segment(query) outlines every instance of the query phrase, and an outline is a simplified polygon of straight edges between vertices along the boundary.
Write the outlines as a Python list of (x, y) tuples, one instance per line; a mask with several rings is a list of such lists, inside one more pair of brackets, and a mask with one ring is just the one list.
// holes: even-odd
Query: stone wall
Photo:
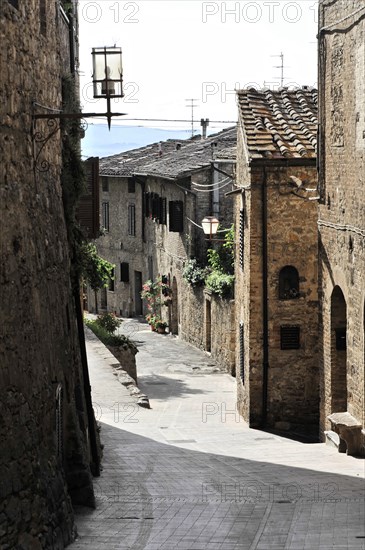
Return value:
[[(94, 499), (90, 469), (84, 385), (70, 276), (70, 262), (60, 180), (61, 158), (61, 138), (59, 130), (43, 149), (36, 165), (35, 160), (39, 147), (32, 134), (32, 101), (57, 109), (61, 106), (62, 55), (59, 34), (60, 29), (57, 5), (50, 2), (46, 12), (46, 21), (41, 21), (39, 2), (32, 0), (26, 3), (19, 2), (19, 10), (6, 1), (1, 2), (1, 27), (2, 47), (0, 68), (2, 77), (0, 104), (1, 203), (0, 230), (2, 260), (0, 276), (1, 307), (0, 436), (1, 443), (0, 462), (2, 475), (0, 482), (0, 547), (4, 549), (63, 548), (74, 538), (74, 528), (70, 492), (76, 502), (93, 505)], [(47, 123), (38, 120), (36, 130), (47, 131)]]
[(202, 287), (193, 287), (184, 281), (180, 290), (181, 296), (180, 333), (181, 338), (198, 348), (208, 352), (220, 368), (233, 375), (235, 371), (235, 348), (234, 301), (223, 299), (214, 295)]
[[(365, 426), (364, 385), (364, 367), (365, 345), (364, 327), (365, 291), (365, 164), (364, 159), (365, 137), (365, 18), (358, 0), (338, 0), (334, 2), (321, 1), (319, 7), (319, 29), (330, 26), (327, 30), (319, 30), (319, 76), (320, 118), (322, 141), (320, 170), (321, 200), (319, 211), (320, 253), (320, 272), (322, 332), (321, 337), (322, 350), (321, 369), (321, 433), (330, 427), (327, 417), (330, 413), (346, 410)], [(346, 350), (336, 350), (336, 330), (340, 328), (341, 322), (345, 324)], [(339, 319), (336, 307), (338, 294), (343, 296), (343, 310)]]
[[(239, 229), (236, 235), (237, 246), (236, 255), (236, 340), (242, 344), (237, 346), (236, 356), (238, 392), (238, 410), (251, 425), (257, 426), (266, 421), (267, 425), (274, 428), (316, 434), (318, 427), (319, 399), (318, 384), (318, 336), (317, 211), (316, 202), (296, 197), (290, 190), (290, 175), (308, 181), (307, 187), (316, 187), (317, 175), (315, 166), (287, 166), (279, 162), (267, 163), (266, 167), (251, 165), (250, 172), (243, 156), (238, 165), (238, 176), (241, 181), (250, 181), (251, 186), (242, 197), (237, 198), (236, 228), (239, 228), (240, 209), (245, 210), (243, 269), (239, 266)], [(299, 296), (294, 299), (280, 299), (279, 294), (279, 272), (286, 266), (293, 266), (299, 273)], [(264, 268), (264, 219), (263, 204), (266, 204), (267, 274), (267, 358), (264, 353)], [(300, 334), (299, 349), (282, 350), (281, 335), (282, 327), (298, 327)], [(267, 380), (263, 377), (267, 367)]]

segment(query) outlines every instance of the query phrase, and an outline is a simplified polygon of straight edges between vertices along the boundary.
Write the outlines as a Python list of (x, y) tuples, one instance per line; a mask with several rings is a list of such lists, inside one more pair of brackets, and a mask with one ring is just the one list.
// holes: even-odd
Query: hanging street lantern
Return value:
[(111, 98), (120, 98), (124, 97), (123, 88), (122, 53), (121, 47), (101, 47), (92, 49), (93, 69), (93, 86), (94, 98), (106, 98), (107, 102), (107, 117), (109, 130), (112, 116), (110, 105)]
[(201, 221), (202, 225), (203, 231), (205, 235), (209, 236), (209, 239), (212, 240), (212, 238), (217, 232), (219, 224), (219, 220), (213, 216), (207, 216)]

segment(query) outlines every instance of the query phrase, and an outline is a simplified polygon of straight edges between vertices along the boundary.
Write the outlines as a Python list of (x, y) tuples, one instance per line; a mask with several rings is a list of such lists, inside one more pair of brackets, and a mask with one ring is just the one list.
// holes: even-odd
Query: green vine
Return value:
[(213, 293), (224, 298), (229, 298), (233, 296), (234, 278), (234, 226), (232, 225), (226, 232), (224, 243), (215, 248), (208, 249), (207, 254), (207, 259), (208, 267), (203, 267), (199, 266), (196, 259), (189, 259), (184, 266), (183, 275), (184, 280), (194, 287), (203, 285)]

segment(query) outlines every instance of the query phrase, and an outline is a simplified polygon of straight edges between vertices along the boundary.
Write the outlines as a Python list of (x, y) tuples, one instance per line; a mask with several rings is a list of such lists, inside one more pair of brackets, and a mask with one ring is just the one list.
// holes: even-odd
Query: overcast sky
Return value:
[[(81, 99), (84, 110), (102, 111), (106, 109), (105, 99), (93, 100), (91, 82), (92, 68), (91, 47), (116, 45), (122, 47), (125, 97), (113, 103), (113, 109), (128, 113), (125, 118), (191, 119), (191, 110), (188, 106), (191, 98), (195, 99), (194, 119), (207, 118), (211, 120), (237, 120), (237, 110), (233, 90), (251, 85), (276, 87), (280, 86), (280, 57), (273, 57), (284, 53), (284, 85), (316, 85), (317, 77), (317, 2), (313, 0), (270, 0), (215, 2), (205, 2), (198, 0), (173, 0), (99, 1), (79, 0), (81, 83)], [(187, 124), (125, 121), (120, 123), (159, 127), (182, 128)], [(223, 126), (211, 123), (211, 128), (219, 129)]]

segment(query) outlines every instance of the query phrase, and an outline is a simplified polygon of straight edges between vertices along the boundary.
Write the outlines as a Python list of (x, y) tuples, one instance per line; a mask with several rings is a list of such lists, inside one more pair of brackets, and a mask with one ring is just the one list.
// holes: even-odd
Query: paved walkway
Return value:
[(102, 476), (96, 480), (97, 510), (77, 508), (78, 540), (69, 547), (73, 550), (174, 550), (234, 550), (334, 550), (365, 549), (364, 500), (364, 461), (338, 453), (334, 449), (323, 444), (305, 444), (258, 430), (249, 429), (235, 412), (235, 380), (227, 374), (220, 373), (207, 355), (171, 336), (152, 333), (147, 325), (133, 320), (124, 322), (121, 331), (128, 334), (139, 343), (137, 362), (139, 387), (150, 399), (151, 409), (142, 409), (115, 377), (111, 367), (117, 361), (88, 330), (87, 345), (94, 406), (102, 427), (101, 436), (105, 446)]

